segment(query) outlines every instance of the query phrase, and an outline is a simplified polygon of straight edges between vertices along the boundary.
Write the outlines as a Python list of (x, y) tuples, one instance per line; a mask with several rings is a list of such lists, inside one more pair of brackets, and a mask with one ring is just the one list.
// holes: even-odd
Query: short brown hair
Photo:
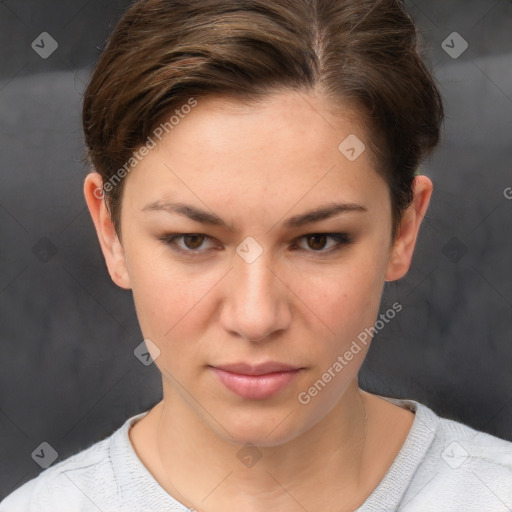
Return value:
[[(139, 0), (128, 9), (117, 24), (95, 68), (85, 93), (83, 105), (83, 124), (88, 158), (105, 183), (128, 162), (136, 150), (146, 143), (154, 129), (175, 109), (195, 98), (219, 95), (246, 102), (264, 100), (266, 94), (283, 90), (310, 91), (315, 88), (333, 105), (351, 104), (360, 114), (375, 167), (389, 186), (392, 211), (392, 239), (394, 239), (402, 213), (411, 204), (413, 179), (421, 161), (438, 143), (443, 115), (442, 99), (432, 77), (421, 56), (416, 28), (401, 2), (394, 0)], [(120, 209), (124, 179), (119, 185), (104, 189), (106, 202), (117, 231), (120, 236)]]

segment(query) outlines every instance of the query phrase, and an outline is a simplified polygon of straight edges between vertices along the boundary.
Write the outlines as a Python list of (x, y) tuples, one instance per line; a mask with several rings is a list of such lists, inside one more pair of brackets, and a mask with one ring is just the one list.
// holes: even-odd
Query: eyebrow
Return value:
[[(285, 221), (284, 226), (288, 228), (295, 228), (330, 218), (340, 213), (353, 212), (368, 212), (367, 208), (362, 205), (354, 203), (329, 203), (315, 208), (298, 215), (291, 217)], [(225, 227), (231, 230), (233, 229), (221, 218), (215, 214), (200, 209), (194, 206), (179, 202), (167, 202), (155, 201), (142, 208), (142, 211), (166, 211), (179, 214), (187, 217), (199, 223)]]

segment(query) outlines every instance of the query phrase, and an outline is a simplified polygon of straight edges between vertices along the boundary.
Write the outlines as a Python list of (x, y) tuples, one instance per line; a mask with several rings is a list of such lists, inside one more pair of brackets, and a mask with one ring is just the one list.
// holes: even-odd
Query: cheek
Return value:
[(207, 316), (204, 309), (207, 304), (204, 299), (212, 285), (204, 280), (192, 279), (180, 272), (168, 272), (155, 265), (151, 268), (142, 269), (132, 290), (138, 319), (144, 338), (149, 338), (158, 348), (160, 352), (155, 362), (161, 373), (176, 377), (180, 381), (195, 377), (194, 372), (199, 370), (200, 364), (205, 359), (204, 347), (201, 341), (203, 331), (202, 322)]
[[(383, 284), (382, 269), (376, 262), (363, 258), (361, 253), (360, 261), (340, 266), (337, 271), (316, 279), (303, 282), (302, 293), (309, 310), (315, 313), (311, 318), (309, 342), (307, 349), (312, 366), (310, 375), (302, 384), (298, 398), (299, 403), (310, 408), (308, 414), (319, 417), (324, 415), (339, 398), (341, 394), (358, 373), (369, 347), (371, 338), (365, 329), (373, 326), (379, 309)], [(317, 339), (316, 343), (311, 343), (311, 339)]]
[(155, 340), (156, 344), (170, 343), (173, 338), (181, 338), (186, 337), (191, 328), (200, 329), (200, 318), (199, 313), (204, 307), (205, 301), (214, 284), (218, 279), (208, 273), (201, 272), (193, 265), (185, 265), (173, 261), (164, 246), (162, 250), (151, 250), (146, 253), (141, 250), (131, 254), (130, 263), (130, 275), (135, 306), (140, 325), (144, 336)]
[[(316, 315), (310, 315), (313, 323), (308, 326), (311, 333), (308, 339), (317, 339), (316, 343), (310, 343), (306, 349), (313, 367), (311, 375), (303, 385), (306, 398), (313, 397), (307, 392), (310, 386), (314, 387), (311, 391), (318, 394), (311, 403), (314, 408), (318, 408), (319, 413), (323, 411), (339, 398), (340, 393), (357, 374), (363, 362), (370, 345), (371, 339), (368, 329), (374, 325), (378, 312), (384, 283), (382, 255), (378, 256), (378, 252), (369, 247), (367, 249), (360, 247), (353, 257), (347, 258), (344, 263), (333, 268), (322, 276), (302, 282), (300, 293), (308, 307)], [(321, 393), (316, 388), (314, 382), (319, 382)]]
[(378, 313), (384, 282), (384, 265), (376, 260), (369, 252), (365, 255), (362, 251), (358, 251), (357, 255), (334, 267), (328, 272), (319, 273), (298, 279), (293, 289), (296, 294), (307, 307), (310, 312), (311, 322), (316, 322), (316, 327), (311, 324), (311, 328), (317, 331), (321, 328), (329, 338), (341, 339), (345, 340), (352, 336), (356, 336), (361, 330), (373, 324)]

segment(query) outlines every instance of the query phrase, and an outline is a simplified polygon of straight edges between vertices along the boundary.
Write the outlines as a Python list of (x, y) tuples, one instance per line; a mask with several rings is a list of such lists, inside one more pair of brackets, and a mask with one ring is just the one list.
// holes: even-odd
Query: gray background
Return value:
[[(130, 292), (121, 290), (110, 281), (81, 191), (87, 170), (80, 160), (83, 150), (80, 116), (82, 92), (105, 39), (129, 2), (93, 0), (54, 1), (0, 0), (0, 245), (0, 313), (1, 317), (0, 398), (0, 498), (42, 471), (31, 455), (43, 441), (50, 443), (62, 460), (108, 435), (132, 415), (148, 409), (161, 398), (159, 370), (142, 365), (132, 352), (142, 341)], [(442, 415), (512, 441), (512, 236), (512, 201), (503, 196), (505, 188), (512, 187), (510, 135), (512, 131), (512, 83), (510, 57), (512, 46), (512, 3), (506, 0), (421, 1), (406, 3), (422, 31), (446, 106), (445, 134), (442, 145), (424, 167), (424, 173), (434, 181), (434, 197), (422, 230), (410, 273), (399, 282), (387, 285), (382, 305), (383, 312), (397, 299), (405, 308), (376, 336), (360, 375), (361, 387), (381, 395), (417, 399)], [(58, 43), (57, 51), (44, 60), (30, 46), (41, 32), (48, 32)], [(470, 44), (459, 58), (451, 58), (441, 44), (455, 30)]]

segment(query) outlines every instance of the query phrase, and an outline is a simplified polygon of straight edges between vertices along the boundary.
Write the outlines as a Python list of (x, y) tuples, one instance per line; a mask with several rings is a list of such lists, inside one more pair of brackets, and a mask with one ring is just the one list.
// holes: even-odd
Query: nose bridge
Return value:
[(251, 236), (246, 236), (236, 248), (237, 257), (235, 259), (235, 271), (236, 279), (239, 279), (241, 284), (249, 289), (250, 293), (257, 292), (258, 288), (269, 286), (272, 274), (269, 269), (273, 263), (273, 258), (269, 242), (262, 241), (262, 237), (258, 235), (257, 239)]
[(280, 279), (275, 275), (276, 271), (273, 267), (273, 260), (271, 252), (265, 249), (253, 239), (245, 240), (238, 246), (233, 270), (230, 274), (231, 283), (229, 295), (226, 299), (223, 316), (226, 329), (237, 333), (244, 338), (254, 341), (266, 338), (275, 330), (283, 329), (289, 320), (289, 313), (286, 304), (286, 290)]
[(242, 259), (236, 263), (234, 275), (235, 279), (235, 289), (240, 290), (245, 298), (250, 302), (260, 302), (264, 299), (271, 299), (276, 296), (272, 292), (275, 285), (275, 277), (271, 270), (271, 258), (268, 251), (264, 251), (252, 261)]

